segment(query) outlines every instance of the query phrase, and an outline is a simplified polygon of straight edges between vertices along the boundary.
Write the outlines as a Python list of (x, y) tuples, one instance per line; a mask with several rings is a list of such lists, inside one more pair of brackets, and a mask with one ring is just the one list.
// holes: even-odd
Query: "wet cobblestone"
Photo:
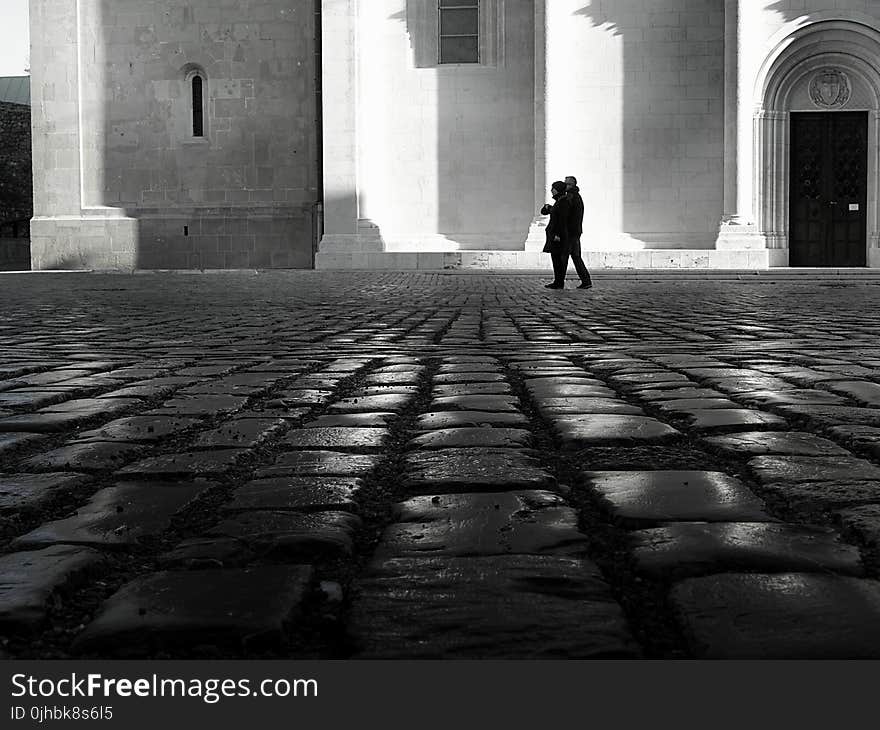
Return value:
[(880, 326), (873, 314), (880, 302), (878, 287), (716, 282), (599, 282), (593, 291), (547, 291), (536, 277), (466, 274), (272, 272), (251, 274), (109, 276), (4, 275), (0, 296), (0, 654), (16, 657), (494, 657), (880, 657), (877, 629), (880, 602)]

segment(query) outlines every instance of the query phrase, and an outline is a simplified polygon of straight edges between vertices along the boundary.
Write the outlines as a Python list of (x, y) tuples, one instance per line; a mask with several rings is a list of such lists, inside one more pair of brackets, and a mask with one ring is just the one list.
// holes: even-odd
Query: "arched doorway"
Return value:
[(772, 248), (787, 249), (790, 266), (841, 267), (880, 266), (880, 212), (877, 156), (880, 149), (880, 31), (866, 24), (845, 20), (822, 20), (804, 26), (782, 39), (767, 59), (758, 80), (757, 98), (761, 100), (755, 116), (755, 206), (758, 227)]

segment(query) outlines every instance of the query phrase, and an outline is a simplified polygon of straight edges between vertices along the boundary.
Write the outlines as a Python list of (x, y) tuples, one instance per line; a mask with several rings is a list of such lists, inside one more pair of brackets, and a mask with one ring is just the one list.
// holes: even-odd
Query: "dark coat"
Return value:
[(583, 231), (584, 203), (577, 186), (568, 189), (566, 194), (571, 206), (571, 216), (570, 233), (573, 240), (576, 241), (581, 238)]
[[(571, 230), (572, 213), (571, 203), (565, 194), (556, 199), (555, 203), (549, 210), (550, 219), (546, 228), (546, 241), (543, 251), (549, 253), (562, 253), (566, 254), (570, 252), (572, 243)], [(541, 209), (546, 211), (548, 205)]]

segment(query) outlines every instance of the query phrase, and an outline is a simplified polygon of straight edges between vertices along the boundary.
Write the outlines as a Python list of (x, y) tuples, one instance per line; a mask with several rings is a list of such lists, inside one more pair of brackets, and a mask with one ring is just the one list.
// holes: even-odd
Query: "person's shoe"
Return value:
[(589, 289), (593, 288), (593, 287), (592, 283), (589, 283), (585, 282), (580, 284), (577, 288), (580, 289)]
[(564, 284), (559, 284), (555, 282), (551, 282), (550, 284), (546, 284), (544, 288), (553, 289), (560, 289), (564, 288)]

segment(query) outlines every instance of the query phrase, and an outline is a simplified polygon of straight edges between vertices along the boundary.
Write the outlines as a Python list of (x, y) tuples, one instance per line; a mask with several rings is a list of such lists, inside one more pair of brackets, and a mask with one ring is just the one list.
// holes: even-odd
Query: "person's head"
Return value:
[(565, 183), (568, 188), (572, 188), (577, 186), (577, 181), (576, 177), (572, 176), (567, 176), (565, 179)]
[(557, 181), (551, 184), (551, 195), (555, 198), (565, 194), (566, 190), (566, 184), (562, 181)]

